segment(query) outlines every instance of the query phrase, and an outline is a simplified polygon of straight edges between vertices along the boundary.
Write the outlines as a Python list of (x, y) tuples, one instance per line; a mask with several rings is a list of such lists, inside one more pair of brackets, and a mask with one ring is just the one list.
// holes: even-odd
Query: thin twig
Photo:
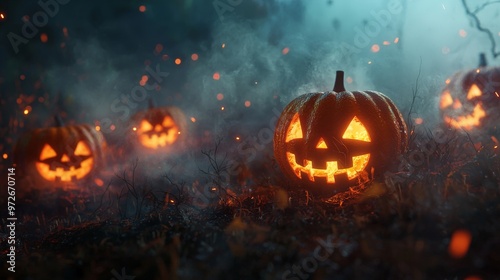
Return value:
[(478, 10), (480, 10), (490, 4), (493, 4), (500, 1), (489, 2), (480, 7), (474, 12), (471, 11), (466, 2), (466, 0), (462, 0), (462, 3), (466, 12), (466, 14), (472, 18), (475, 24), (477, 29), (482, 32), (486, 33), (488, 37), (491, 44), (491, 53), (494, 58), (495, 58), (500, 55), (500, 50), (498, 53), (496, 50), (496, 45), (495, 36), (492, 31), (487, 28), (483, 27), (479, 18), (476, 14)]

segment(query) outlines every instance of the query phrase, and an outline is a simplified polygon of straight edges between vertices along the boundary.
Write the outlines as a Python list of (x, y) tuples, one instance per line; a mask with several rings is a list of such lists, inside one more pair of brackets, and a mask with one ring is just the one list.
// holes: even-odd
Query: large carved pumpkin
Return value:
[(484, 54), (481, 54), (480, 62), (480, 66), (475, 69), (459, 72), (446, 81), (447, 85), (442, 92), (439, 105), (442, 117), (444, 122), (457, 129), (463, 129), (469, 132), (473, 132), (485, 129), (491, 129), (498, 125), (500, 118), (500, 67), (487, 67)]
[(406, 149), (407, 143), (407, 129), (404, 121), (399, 111), (391, 100), (383, 94), (375, 91), (346, 91), (343, 84), (343, 72), (338, 70), (335, 86), (332, 92), (321, 92), (304, 94), (291, 101), (285, 108), (277, 122), (274, 140), (274, 151), (277, 162), (286, 176), (313, 193), (320, 195), (332, 195), (358, 182), (358, 176), (365, 171), (370, 172), (373, 167), (376, 174), (382, 174), (387, 165)]
[(57, 121), (57, 125), (53, 127), (37, 129), (27, 133), (20, 138), (17, 143), (14, 152), (16, 165), (22, 175), (30, 178), (33, 183), (41, 186), (60, 187), (78, 187), (79, 184), (84, 182), (103, 167), (104, 161), (104, 151), (106, 144), (102, 133), (96, 130), (93, 126), (86, 124), (63, 126), (61, 122)]
[(182, 142), (187, 132), (187, 123), (186, 118), (181, 109), (172, 106), (168, 107), (153, 107), (152, 102), (148, 110), (136, 113), (132, 118), (138, 143), (144, 150), (151, 152), (163, 151), (163, 152), (172, 150), (178, 142)]

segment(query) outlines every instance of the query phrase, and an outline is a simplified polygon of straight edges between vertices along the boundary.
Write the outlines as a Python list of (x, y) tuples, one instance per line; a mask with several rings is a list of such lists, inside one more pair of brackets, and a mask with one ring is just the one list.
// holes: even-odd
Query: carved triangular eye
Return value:
[(355, 116), (351, 121), (349, 125), (344, 133), (342, 137), (344, 139), (350, 139), (368, 142), (371, 142), (371, 139), (366, 128), (360, 120)]
[(451, 95), (451, 94), (447, 91), (442, 94), (440, 102), (440, 108), (445, 108), (453, 104), (453, 99)]
[(171, 117), (169, 116), (165, 116), (163, 121), (162, 123), (163, 127), (170, 127), (174, 125), (175, 124)]
[(79, 156), (86, 156), (91, 155), (91, 152), (89, 148), (86, 144), (85, 142), (81, 141), (80, 140), (77, 144), (76, 149), (75, 147), (74, 155)]
[(326, 144), (326, 143), (323, 138), (319, 138), (321, 139), (319, 140), (317, 146), (316, 144), (316, 148), (321, 149), (326, 149), (328, 148)]
[(140, 129), (138, 129), (142, 132), (147, 132), (152, 130), (153, 128), (153, 127), (148, 121), (144, 120), (142, 120), (140, 125)]
[(301, 128), (300, 118), (298, 113), (296, 113), (293, 117), (287, 130), (285, 142), (288, 142), (295, 139), (302, 139), (303, 137), (302, 126)]
[(482, 91), (480, 90), (476, 84), (473, 84), (469, 90), (467, 95), (467, 99), (470, 100), (475, 97), (478, 97), (482, 95)]
[(47, 159), (56, 157), (57, 155), (56, 151), (48, 144), (45, 144), (40, 154), (40, 161), (43, 161)]

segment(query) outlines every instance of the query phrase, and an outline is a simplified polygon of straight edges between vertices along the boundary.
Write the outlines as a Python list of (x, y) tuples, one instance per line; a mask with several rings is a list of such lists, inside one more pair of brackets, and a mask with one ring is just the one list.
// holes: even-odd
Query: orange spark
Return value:
[(180, 65), (182, 62), (180, 58), (176, 58), (174, 62), (175, 62), (176, 65)]
[(220, 75), (219, 72), (215, 72), (213, 75), (213, 79), (215, 80), (219, 80), (220, 79)]
[(42, 43), (46, 43), (48, 40), (48, 35), (44, 33), (43, 32), (40, 36), (40, 39)]
[(423, 119), (421, 118), (416, 118), (415, 120), (415, 124), (419, 125), (423, 123)]
[(459, 230), (457, 230), (453, 233), (449, 246), (448, 251), (451, 257), (456, 258), (460, 258), (464, 257), (469, 249), (470, 244), (472, 239), (471, 233), (467, 230), (463, 229)]
[(6, 153), (3, 154), (3, 159), (7, 159), (8, 158), (8, 154)]
[(376, 53), (380, 51), (380, 46), (378, 44), (374, 44), (373, 46), (372, 44), (371, 51), (375, 53)]
[(194, 117), (192, 117), (190, 118), (193, 123), (197, 122), (196, 121), (196, 118)]
[(245, 107), (250, 107), (251, 106), (251, 102), (247, 100), (247, 101), (244, 102)]
[(394, 39), (394, 43), (397, 44), (399, 41), (399, 37), (397, 37)]
[(103, 180), (99, 178), (97, 178), (93, 181), (95, 182), (97, 186), (102, 187), (104, 184)]
[(289, 53), (290, 49), (287, 47), (286, 47), (282, 49), (282, 54), (285, 55)]
[(191, 58), (193, 61), (197, 61), (199, 57), (198, 54), (195, 53), (191, 55)]
[(224, 95), (222, 93), (218, 93), (216, 97), (218, 101), (219, 100), (220, 101), (224, 99)]
[(146, 10), (146, 6), (145, 5), (141, 5), (140, 7), (139, 5), (139, 11), (141, 12), (145, 12)]

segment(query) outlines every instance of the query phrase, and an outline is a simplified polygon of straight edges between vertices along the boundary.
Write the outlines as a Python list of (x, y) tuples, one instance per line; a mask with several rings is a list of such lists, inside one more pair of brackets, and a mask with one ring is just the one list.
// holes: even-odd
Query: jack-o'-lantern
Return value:
[(277, 122), (274, 140), (274, 151), (277, 162), (286, 176), (305, 188), (309, 191), (318, 195), (332, 195), (338, 192), (343, 191), (357, 182), (362, 172), (371, 172), (372, 168), (378, 174), (382, 174), (389, 163), (405, 150), (407, 145), (407, 130), (406, 125), (399, 111), (391, 100), (383, 94), (375, 91), (346, 91), (343, 84), (343, 71), (337, 71), (335, 86), (332, 92), (321, 92), (304, 94), (291, 101), (285, 108)]
[(104, 165), (104, 151), (106, 144), (102, 133), (96, 130), (93, 126), (85, 124), (63, 126), (60, 121), (56, 121), (57, 125), (53, 127), (37, 129), (24, 135), (18, 140), (15, 150), (15, 162), (21, 174), (28, 176), (33, 179), (38, 184), (46, 184), (52, 186), (63, 186), (67, 187), (76, 186), (81, 182), (83, 182)]
[(452, 78), (446, 80), (446, 86), (442, 92), (439, 105), (444, 122), (457, 129), (463, 129), (469, 132), (473, 132), (483, 128), (490, 129), (497, 125), (500, 118), (500, 67), (487, 67), (484, 54), (481, 55), (479, 68), (456, 73)]
[(137, 139), (139, 145), (152, 152), (158, 150), (163, 151), (170, 150), (177, 142), (181, 142), (187, 133), (186, 129), (187, 125), (186, 118), (182, 110), (176, 107), (161, 107), (155, 108), (150, 101), (150, 108), (145, 111), (139, 112), (132, 117), (132, 120)]

